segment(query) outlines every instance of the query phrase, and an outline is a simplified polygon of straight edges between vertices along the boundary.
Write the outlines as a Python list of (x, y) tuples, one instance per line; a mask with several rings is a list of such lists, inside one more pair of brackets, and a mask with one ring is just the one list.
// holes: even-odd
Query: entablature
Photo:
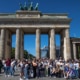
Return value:
[(42, 18), (30, 18), (32, 19), (28, 18), (27, 19), (25, 18), (26, 19), (22, 18), (15, 18), (17, 19), (13, 18), (0, 18), (0, 24), (32, 24), (30, 25), (35, 24), (70, 24), (71, 20), (72, 19), (50, 19), (46, 18), (48, 19)]

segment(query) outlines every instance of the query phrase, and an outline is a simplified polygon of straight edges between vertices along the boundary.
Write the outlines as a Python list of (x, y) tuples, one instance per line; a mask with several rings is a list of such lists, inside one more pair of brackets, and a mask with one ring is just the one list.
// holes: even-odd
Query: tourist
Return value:
[(51, 71), (51, 77), (52, 77), (56, 78), (56, 68), (54, 66)]
[(37, 59), (37, 64), (36, 73), (36, 77), (39, 78), (40, 78), (40, 61), (41, 63), (40, 58), (38, 61)]
[(80, 61), (79, 63), (79, 70), (78, 68), (79, 77), (80, 79)]
[(0, 62), (0, 73), (1, 75), (1, 70), (3, 66), (2, 61), (1, 59)]
[(28, 67), (28, 61), (24, 61), (24, 74), (25, 80), (28, 80), (28, 69), (29, 65)]
[(5, 74), (6, 74), (6, 62), (5, 64), (6, 60), (4, 58), (2, 61), (3, 65), (3, 69)]
[(11, 66), (10, 71), (12, 78), (14, 76), (15, 68), (15, 60), (13, 58), (11, 61)]
[(10, 70), (11, 64), (11, 59), (8, 58), (5, 63), (6, 63), (6, 73), (5, 77), (8, 76), (9, 78), (10, 74)]
[(19, 63), (20, 69), (20, 80), (23, 80), (24, 74), (24, 70), (25, 64), (23, 60)]
[[(68, 78), (80, 78), (80, 63), (77, 59), (77, 61), (70, 60), (66, 61), (62, 60), (56, 60), (42, 59), (34, 59), (31, 61), (32, 60), (28, 60), (24, 59), (20, 61), (21, 60), (17, 61), (19, 60), (10, 59), (12, 60), (8, 59), (7, 60), (3, 60), (1, 61), (0, 59), (0, 64), (1, 64), (3, 65), (4, 73), (7, 74), (5, 75), (9, 77), (11, 73), (12, 78), (14, 75), (15, 77), (14, 72), (15, 72), (18, 71), (20, 74), (20, 80), (28, 80), (30, 78), (36, 78), (38, 79), (43, 77), (50, 76), (56, 78), (63, 78), (63, 77), (67, 79)], [(16, 71), (15, 70), (15, 65), (17, 69), (16, 70)], [(1, 70), (2, 68), (2, 67), (0, 68)]]
[(33, 78), (36, 78), (36, 73), (37, 65), (36, 60), (35, 58), (32, 62), (33, 67), (33, 71), (34, 75)]
[(74, 67), (75, 77), (78, 78), (79, 77), (78, 68), (79, 70), (79, 65), (78, 61), (75, 61), (74, 63)]

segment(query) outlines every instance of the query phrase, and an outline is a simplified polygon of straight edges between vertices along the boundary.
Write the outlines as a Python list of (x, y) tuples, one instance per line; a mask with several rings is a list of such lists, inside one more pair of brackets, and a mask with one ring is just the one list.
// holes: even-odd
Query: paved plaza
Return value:
[[(9, 77), (5, 77), (5, 75), (4, 74), (0, 74), (0, 80), (19, 80), (20, 76), (19, 78), (19, 73), (16, 72), (14, 77), (10, 76)], [(37, 78), (33, 79), (28, 79), (31, 80), (67, 80), (63, 78), (59, 78), (47, 77), (42, 77), (44, 78), (36, 79)], [(80, 79), (72, 79), (73, 80), (80, 80)], [(71, 79), (67, 79), (70, 80), (71, 80)], [(24, 80), (25, 80), (25, 79), (24, 78)]]
[[(3, 76), (5, 75), (0, 75), (0, 80), (19, 80), (19, 75), (15, 75), (15, 77), (10, 77), (12, 76), (8, 77)], [(57, 78), (45, 77), (46, 78), (34, 79), (28, 79), (31, 80), (67, 80), (63, 78)], [(80, 80), (80, 79), (72, 79), (73, 80)], [(71, 79), (67, 79), (70, 80), (71, 80)]]

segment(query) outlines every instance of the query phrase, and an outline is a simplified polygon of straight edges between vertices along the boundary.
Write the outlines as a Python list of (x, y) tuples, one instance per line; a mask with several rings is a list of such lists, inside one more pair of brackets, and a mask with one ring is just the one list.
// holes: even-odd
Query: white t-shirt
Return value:
[(11, 63), (11, 67), (13, 67), (15, 65), (15, 61), (12, 61)]
[(74, 63), (74, 68), (78, 69), (79, 67), (79, 63)]

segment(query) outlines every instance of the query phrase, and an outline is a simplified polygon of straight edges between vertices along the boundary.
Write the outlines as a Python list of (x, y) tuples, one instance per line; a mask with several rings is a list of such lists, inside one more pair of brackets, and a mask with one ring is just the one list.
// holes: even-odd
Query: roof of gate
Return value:
[[(61, 18), (59, 19), (63, 18), (61, 19), (65, 18), (63, 19), (68, 19), (68, 14), (66, 13), (42, 13), (44, 14), (40, 14), (40, 18), (50, 18), (48, 19), (52, 18), (50, 19)], [(16, 15), (16, 13), (0, 13), (0, 18), (17, 18)], [(29, 18), (29, 17), (28, 16), (28, 18)]]
[(16, 14), (6, 13), (0, 13), (0, 18), (16, 18)]

